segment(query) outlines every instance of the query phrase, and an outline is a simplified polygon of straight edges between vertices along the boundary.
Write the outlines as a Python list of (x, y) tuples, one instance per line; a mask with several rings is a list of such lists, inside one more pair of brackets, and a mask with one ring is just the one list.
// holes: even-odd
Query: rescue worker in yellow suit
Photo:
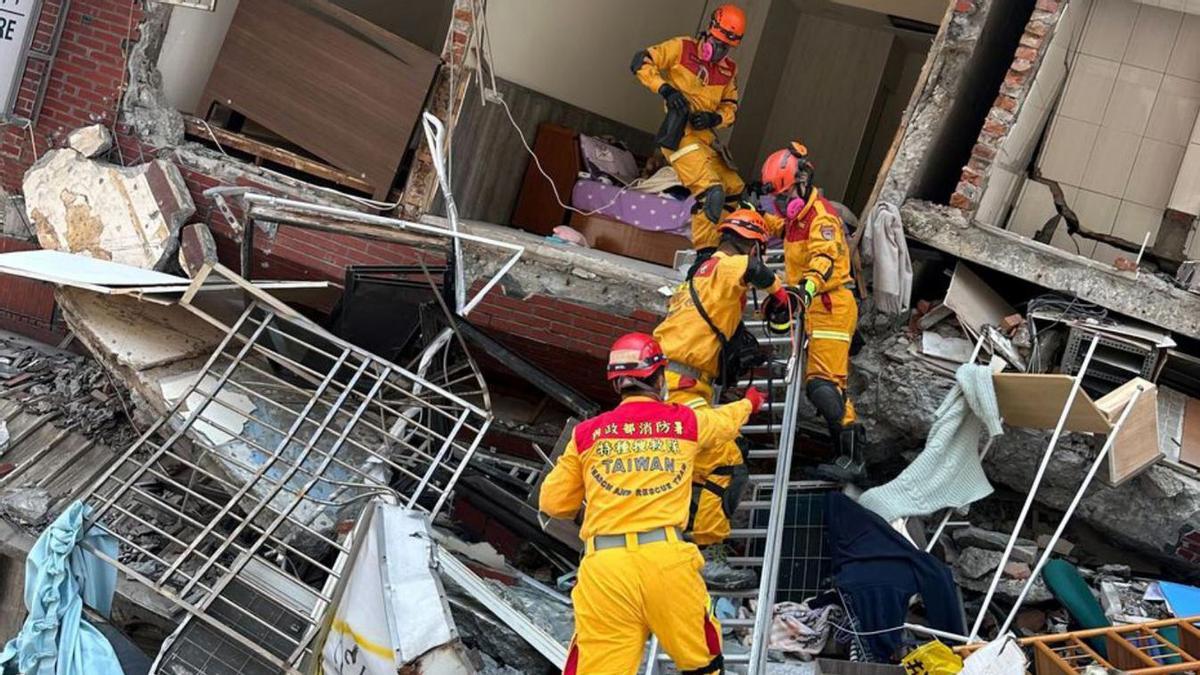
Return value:
[(858, 309), (851, 270), (851, 256), (843, 223), (836, 208), (813, 183), (814, 167), (803, 144), (795, 142), (771, 154), (762, 166), (761, 179), (767, 192), (773, 195), (776, 214), (766, 214), (767, 230), (784, 240), (785, 273), (788, 285), (796, 288), (806, 309), (805, 329), (809, 341), (805, 377), (806, 395), (826, 423), (837, 454), (835, 462), (817, 469), (825, 477), (847, 482), (862, 478), (863, 471), (863, 431), (847, 391), (851, 345), (858, 318)]
[(643, 85), (664, 98), (669, 120), (672, 114), (686, 118), (681, 138), (671, 138), (663, 131), (657, 138), (663, 154), (696, 201), (691, 220), (693, 246), (697, 252), (697, 264), (713, 253), (718, 245), (717, 225), (724, 213), (734, 210), (742, 198), (745, 185), (727, 157), (717, 150), (715, 129), (730, 127), (735, 122), (738, 99), (735, 63), (727, 54), (742, 41), (747, 19), (742, 9), (732, 4), (723, 4), (713, 11), (708, 29), (696, 37), (676, 37), (638, 52), (630, 66)]
[[(714, 382), (719, 374), (723, 342), (731, 340), (741, 323), (749, 289), (754, 288), (766, 293), (763, 309), (774, 331), (784, 333), (790, 329), (790, 304), (781, 280), (761, 259), (768, 238), (762, 216), (751, 209), (741, 209), (727, 216), (719, 226), (720, 237), (718, 250), (696, 268), (694, 275), (676, 289), (668, 304), (668, 314), (653, 332), (669, 359), (667, 376), (668, 400), (702, 411), (714, 404)], [(705, 548), (706, 565), (702, 573), (710, 588), (729, 590), (752, 587), (757, 583), (754, 570), (732, 568), (725, 562), (725, 548), (719, 545), (731, 532), (730, 518), (749, 479), (741, 446), (732, 439), (710, 455), (699, 458), (693, 478), (693, 502), (688, 530), (691, 540)]]
[(723, 673), (721, 630), (699, 571), (702, 559), (695, 545), (683, 539), (682, 529), (687, 519), (690, 477), (699, 454), (734, 439), (743, 423), (764, 403), (764, 395), (752, 387), (741, 400), (721, 407), (696, 409), (666, 402), (665, 369), (669, 363), (658, 343), (649, 335), (634, 332), (617, 339), (610, 351), (606, 376), (623, 399), (618, 407), (577, 424), (559, 460), (540, 488), (539, 509), (552, 517), (571, 518), (586, 503), (580, 534), (586, 546), (573, 595), (576, 630), (563, 673), (567, 675), (628, 675), (637, 673), (649, 634), (654, 633), (681, 673)]

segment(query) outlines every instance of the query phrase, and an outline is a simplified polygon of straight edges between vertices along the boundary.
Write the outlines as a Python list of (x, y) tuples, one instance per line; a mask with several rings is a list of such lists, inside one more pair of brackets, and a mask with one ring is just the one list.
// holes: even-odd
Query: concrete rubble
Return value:
[(161, 270), (172, 261), (178, 246), (178, 232), (196, 210), (179, 170), (167, 160), (156, 160), (136, 167), (122, 167), (92, 160), (72, 148), (48, 151), (26, 174), (23, 185), (26, 213), (36, 229), (38, 241), (43, 248), (75, 253), (141, 268)]

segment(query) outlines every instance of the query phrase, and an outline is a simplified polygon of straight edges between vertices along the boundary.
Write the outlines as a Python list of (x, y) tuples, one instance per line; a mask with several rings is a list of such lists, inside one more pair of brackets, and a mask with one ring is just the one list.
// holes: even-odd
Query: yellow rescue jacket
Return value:
[[(683, 94), (688, 101), (692, 112), (714, 112), (720, 114), (722, 121), (718, 128), (731, 126), (735, 121), (738, 104), (738, 92), (736, 82), (736, 64), (728, 56), (713, 64), (699, 59), (697, 39), (689, 37), (676, 37), (648, 48), (645, 52), (644, 62), (635, 72), (637, 77), (647, 88), (657, 93), (663, 83), (668, 83)], [(711, 130), (693, 130), (689, 124), (688, 131), (701, 136), (710, 143), (715, 136)]]
[(648, 396), (626, 397), (617, 408), (577, 424), (570, 441), (540, 489), (539, 510), (553, 517), (572, 518), (586, 501), (587, 506), (580, 534), (584, 541), (595, 535), (633, 533), (674, 526), (683, 530), (687, 523), (692, 489), (692, 475), (697, 454), (734, 440), (751, 413), (751, 402), (744, 400), (714, 408), (693, 409), (683, 405), (660, 402)]
[[(696, 294), (711, 320), (727, 339), (732, 336), (742, 318), (749, 288), (753, 285), (769, 294), (781, 287), (780, 279), (755, 260), (746, 255), (732, 255), (718, 251), (698, 268), (693, 278)], [(678, 286), (669, 301), (667, 317), (654, 329), (654, 336), (661, 346), (669, 361), (679, 363), (701, 372), (710, 378), (715, 378), (719, 371), (720, 340), (701, 316), (692, 299), (688, 283), (684, 282)]]
[(843, 223), (834, 205), (822, 196), (819, 190), (814, 188), (807, 202), (796, 218), (789, 221), (779, 215), (768, 213), (764, 215), (768, 231), (773, 235), (783, 239), (786, 277), (788, 285), (799, 286), (810, 279), (815, 282), (817, 295), (851, 285), (852, 280), (850, 251), (846, 241)]

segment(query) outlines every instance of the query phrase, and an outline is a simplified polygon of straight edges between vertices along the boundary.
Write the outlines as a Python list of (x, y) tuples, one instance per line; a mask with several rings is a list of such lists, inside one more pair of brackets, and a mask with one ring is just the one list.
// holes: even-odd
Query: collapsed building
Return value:
[[(580, 145), (607, 138), (639, 159), (652, 155), (657, 102), (632, 88), (627, 55), (672, 33), (689, 34), (712, 3), (680, 0), (637, 9), (642, 26), (613, 25), (617, 10), (597, 3), (423, 2), (400, 9), (364, 2), (45, 1), (32, 7), (0, 130), (0, 186), (7, 194), (0, 251), (53, 249), (173, 275), (164, 288), (190, 287), (195, 273), (214, 261), (254, 289), (329, 330), (334, 340), (404, 364), (452, 324), (467, 344), (442, 382), (473, 380), (462, 355), (473, 354), (489, 406), (465, 394), (461, 405), (484, 407), (497, 417), (484, 443), (504, 459), (464, 473), (451, 506), (464, 531), (517, 560), (530, 540), (557, 573), (572, 566), (571, 532), (547, 537), (506, 484), (525, 496), (569, 417), (587, 416), (613, 398), (598, 376), (606, 347), (622, 332), (652, 329), (664, 310), (663, 288), (677, 283), (675, 252), (689, 246), (676, 227), (687, 204), (646, 194), (627, 201), (611, 185), (577, 178), (589, 169)], [(1088, 318), (1105, 317), (1126, 330), (1104, 340), (1085, 391), (1096, 401), (1134, 375), (1157, 383), (1159, 454), (1114, 482), (1087, 490), (1068, 536), (1146, 573), (1191, 578), (1200, 548), (1200, 457), (1191, 442), (1200, 299), (1192, 289), (1200, 150), (1200, 6), (1127, 0), (975, 0), (916, 2), (757, 0), (746, 3), (751, 29), (738, 57), (744, 98), (729, 146), (740, 167), (754, 167), (770, 150), (799, 135), (817, 157), (819, 185), (864, 220), (881, 203), (898, 207), (913, 258), (913, 324), (865, 308), (851, 388), (868, 429), (872, 470), (882, 483), (922, 447), (956, 365), (974, 357), (924, 346), (961, 329), (1020, 372), (1080, 374)], [(0, 327), (57, 345), (69, 333), (118, 378), (109, 401), (125, 396), (139, 427), (178, 425), (192, 391), (219, 376), (194, 372), (231, 335), (238, 315), (199, 305), (220, 327), (156, 293), (54, 287), (62, 276), (8, 267), (0, 295)], [(993, 442), (984, 466), (1002, 493), (967, 519), (1004, 531), (1037, 476), (1049, 431), (1012, 430)], [(1070, 505), (1104, 434), (1067, 433), (1049, 459), (1036, 497), (1049, 522)], [(236, 494), (255, 444), (279, 429), (279, 420), (250, 420), (246, 437), (202, 416), (198, 433), (232, 454), (196, 470)], [(186, 634), (173, 608), (135, 584), (120, 594), (124, 622), (155, 625), (147, 642)], [(161, 576), (149, 588), (223, 591), (206, 573), (227, 563), (220, 549), (206, 560), (138, 561)], [(37, 524), (93, 482), (89, 473), (30, 507), (28, 488), (3, 510)], [(496, 621), (470, 592), (454, 595), (456, 622), (480, 646)], [(464, 234), (450, 247), (378, 233), (397, 224), (375, 212)], [(327, 494), (298, 502), (297, 529), (340, 519)], [(311, 450), (359, 470), (387, 463), (367, 450), (394, 429), (343, 457), (316, 443)], [(479, 300), (463, 325), (434, 307), (446, 288)], [(288, 518), (264, 536), (265, 549), (306, 548)], [(506, 665), (528, 672), (545, 665), (519, 638), (488, 652), (522, 652)], [(131, 438), (89, 450), (93, 471), (126, 453)], [(804, 428), (796, 471), (822, 452), (821, 432)], [(446, 129), (444, 148), (425, 141), (422, 113), (431, 113)], [(987, 570), (961, 575), (963, 588), (984, 592)], [(551, 238), (562, 225), (581, 233), (587, 248)], [(244, 373), (239, 386), (262, 394), (262, 374)], [(369, 471), (358, 493), (393, 482)], [(250, 503), (282, 512), (271, 494), (252, 494)], [(148, 339), (130, 346), (128, 325), (144, 326)], [(996, 565), (992, 546), (961, 546)], [(237, 530), (263, 525), (251, 515), (227, 527)], [(219, 303), (222, 289), (199, 292), (200, 302)], [(51, 470), (21, 473), (23, 489)], [(449, 168), (439, 197), (438, 155)], [(524, 250), (517, 261), (496, 252), (505, 246)], [(244, 391), (226, 403), (247, 412)], [(400, 327), (381, 331), (376, 312)], [(279, 390), (275, 402), (304, 406)]]

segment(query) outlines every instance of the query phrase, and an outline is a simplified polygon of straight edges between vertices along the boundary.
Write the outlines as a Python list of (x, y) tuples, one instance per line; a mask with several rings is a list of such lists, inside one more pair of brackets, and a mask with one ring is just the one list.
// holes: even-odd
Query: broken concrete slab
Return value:
[(49, 151), (26, 172), (23, 187), (26, 211), (37, 232), (39, 242), (43, 248), (70, 252), (147, 269), (163, 270), (175, 253), (179, 229), (196, 210), (181, 174), (174, 165), (164, 160), (126, 168), (88, 159), (71, 149)]
[[(1200, 477), (1159, 463), (1115, 489), (1095, 482), (1084, 497), (1075, 517), (1111, 539), (1114, 544), (1137, 550), (1163, 563), (1190, 568), (1195, 564), (1192, 541), (1200, 542)], [(867, 461), (877, 468), (881, 480), (902, 468), (901, 452), (922, 448), (935, 417), (934, 412), (954, 382), (924, 366), (918, 360), (900, 361), (887, 357), (887, 349), (896, 343), (889, 335), (871, 335), (867, 346), (854, 358), (850, 386), (859, 416), (868, 430)], [(1026, 495), (1047, 445), (1050, 432), (1015, 429), (994, 440), (984, 466), (992, 483)], [(1102, 439), (1075, 433), (1066, 433), (1053, 454), (1037, 497), (1040, 504), (1061, 511), (1071, 502)]]
[[(994, 572), (1001, 562), (1002, 553), (978, 548), (967, 548), (954, 564), (953, 569), (956, 582), (964, 588), (978, 592), (986, 592)], [(1003, 599), (1016, 600), (1028, 574), (1022, 578), (1011, 576), (1002, 577), (997, 587), (996, 594)], [(1036, 603), (1050, 601), (1053, 597), (1040, 578), (1033, 584), (1026, 602)]]
[(1064, 292), (1122, 314), (1194, 338), (1200, 338), (1200, 296), (1180, 288), (1172, 282), (1153, 274), (1131, 275), (1118, 272), (1114, 268), (1020, 236), (1016, 233), (970, 221), (957, 209), (914, 200), (905, 203), (902, 208), (906, 233), (921, 242), (955, 256), (1053, 290)]
[[(80, 323), (80, 329), (88, 331), (93, 339), (104, 346), (120, 364), (137, 371), (168, 365), (179, 361), (207, 355), (223, 336), (215, 327), (192, 314), (156, 304), (139, 301), (131, 297), (105, 296), (78, 289), (64, 288), (57, 292), (58, 297), (69, 296), (71, 305), (79, 315), (86, 316), (88, 321)], [(129, 326), (137, 326), (139, 330), (131, 331)]]
[[(955, 530), (952, 535), (956, 544), (963, 548), (974, 547), (994, 551), (1003, 551), (1007, 545), (1009, 537), (1007, 533), (994, 532), (971, 526)], [(1032, 563), (1036, 561), (1037, 549), (1035, 542), (1019, 537), (1013, 549), (1012, 559), (1019, 562)]]
[(113, 146), (113, 137), (108, 128), (100, 124), (78, 128), (69, 134), (67, 140), (68, 147), (78, 152), (86, 158), (94, 158), (108, 151)]

